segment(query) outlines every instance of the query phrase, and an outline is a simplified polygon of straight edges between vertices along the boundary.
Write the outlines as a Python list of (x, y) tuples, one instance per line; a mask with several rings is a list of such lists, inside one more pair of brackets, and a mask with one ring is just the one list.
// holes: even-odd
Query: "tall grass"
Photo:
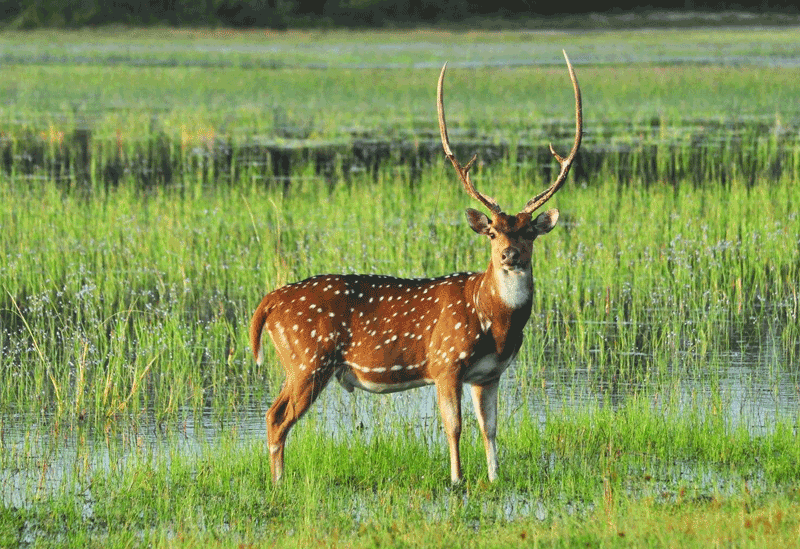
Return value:
[[(297, 179), (289, 190), (246, 183), (233, 187), (141, 191), (128, 186), (112, 191), (68, 192), (51, 183), (3, 185), (2, 232), (4, 345), (2, 399), (19, 407), (55, 405), (58, 412), (76, 411), (106, 418), (132, 406), (174, 412), (176, 404), (200, 404), (228, 383), (261, 384), (268, 372), (251, 366), (243, 330), (253, 306), (269, 288), (321, 272), (378, 272), (412, 277), (486, 268), (486, 245), (464, 228), (461, 210), (468, 205), (442, 164), (437, 164), (410, 187), (400, 172), (382, 171), (378, 177), (325, 186), (312, 179)], [(595, 374), (620, 383), (667, 382), (688, 374), (698, 377), (722, 354), (757, 351), (768, 341), (779, 369), (796, 359), (796, 282), (798, 278), (796, 191), (790, 180), (752, 187), (744, 183), (697, 187), (690, 184), (625, 187), (611, 177), (600, 177), (583, 188), (572, 183), (555, 200), (564, 217), (558, 231), (537, 241), (533, 272), (537, 283), (531, 329), (519, 359), (532, 367), (523, 377), (556, 365), (589, 369)], [(477, 184), (497, 195), (502, 205), (518, 206), (546, 182), (523, 183), (490, 170), (476, 173)]]

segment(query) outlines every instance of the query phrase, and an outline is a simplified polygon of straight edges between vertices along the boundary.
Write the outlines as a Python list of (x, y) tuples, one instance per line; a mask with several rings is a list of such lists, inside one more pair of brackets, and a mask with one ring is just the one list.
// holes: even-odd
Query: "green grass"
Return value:
[[(29, 132), (49, 142), (88, 126), (96, 143), (137, 142), (162, 132), (178, 143), (202, 144), (209, 137), (233, 137), (238, 144), (256, 136), (278, 141), (284, 136), (317, 139), (349, 138), (351, 130), (381, 135), (435, 130), (434, 88), (438, 70), (444, 61), (452, 63), (447, 94), (451, 124), (475, 129), (494, 138), (508, 138), (539, 120), (570, 119), (570, 93), (560, 49), (566, 49), (577, 66), (585, 97), (588, 137), (614, 121), (636, 124), (662, 119), (674, 123), (688, 117), (730, 120), (752, 117), (794, 119), (799, 86), (792, 70), (768, 65), (798, 56), (796, 29), (683, 30), (679, 31), (554, 33), (455, 33), (424, 31), (410, 33), (240, 33), (187, 31), (63, 32), (55, 41), (49, 33), (0, 33), (0, 49), (12, 60), (0, 67), (0, 118), (6, 138), (21, 139)], [(331, 70), (308, 68), (322, 64)], [(542, 64), (522, 67), (518, 62)]]
[(341, 68), (356, 66), (409, 66), (429, 63), (438, 66), (444, 57), (453, 63), (478, 63), (495, 64), (507, 62), (560, 65), (560, 49), (574, 50), (576, 60), (584, 55), (595, 62), (621, 64), (628, 63), (679, 62), (727, 60), (785, 61), (798, 53), (797, 28), (746, 27), (730, 28), (701, 27), (668, 29), (571, 31), (507, 30), (502, 32), (419, 29), (355, 31), (337, 30), (276, 32), (267, 30), (199, 29), (88, 29), (54, 32), (50, 30), (0, 33), (0, 49), (7, 62), (21, 64), (103, 64), (107, 65), (142, 64), (187, 65), (237, 67), (296, 68), (306, 66)]
[[(256, 368), (247, 348), (246, 329), (250, 313), (264, 292), (280, 284), (322, 272), (377, 272), (419, 277), (482, 268), (488, 262), (486, 244), (465, 228), (462, 210), (471, 204), (441, 162), (410, 186), (400, 171), (388, 170), (330, 187), (300, 177), (287, 192), (242, 181), (237, 186), (69, 191), (52, 182), (2, 185), (2, 233), (2, 407), (23, 419), (6, 438), (4, 469), (24, 480), (21, 492), (8, 487), (6, 497), (22, 497), (24, 505), (5, 508), (11, 538), (26, 530), (43, 547), (51, 540), (74, 545), (232, 545), (240, 543), (340, 544), (409, 543), (418, 529), (431, 547), (461, 539), (480, 524), (476, 545), (489, 546), (522, 534), (554, 544), (625, 539), (708, 542), (708, 535), (684, 511), (689, 504), (727, 528), (729, 537), (752, 532), (756, 540), (782, 541), (796, 527), (788, 517), (767, 531), (759, 521), (793, 516), (796, 501), (797, 358), (798, 186), (790, 179), (755, 184), (628, 186), (606, 173), (584, 187), (570, 182), (552, 201), (563, 213), (559, 228), (536, 242), (534, 312), (517, 367), (504, 377), (501, 402), (501, 485), (485, 486), (485, 463), (470, 411), (464, 438), (467, 487), (447, 489), (445, 447), (435, 410), (419, 414), (387, 397), (360, 395), (350, 411), (350, 397), (334, 385), (291, 435), (287, 450), (287, 484), (275, 490), (269, 484), (262, 440), (224, 438), (181, 451), (182, 427), (204, 414), (236, 425), (237, 412), (255, 401), (265, 409), (282, 378), (270, 346), (265, 366)], [(476, 172), (476, 183), (505, 205), (521, 206), (545, 181), (519, 183), (516, 166), (499, 167)], [(47, 468), (63, 466), (63, 435), (76, 450), (74, 481), (52, 480)], [(627, 518), (631, 512), (650, 519), (651, 528)], [(744, 359), (748, 375), (730, 384)], [(111, 455), (108, 463), (97, 457), (97, 443)], [(668, 536), (661, 531), (687, 522), (689, 526)], [(150, 429), (167, 434), (151, 444)], [(768, 402), (777, 413), (757, 411)], [(29, 445), (39, 436), (53, 442)], [(767, 389), (773, 401), (756, 395)]]
[[(372, 272), (421, 277), (483, 268), (488, 260), (484, 243), (464, 228), (461, 209), (469, 205), (440, 163), (413, 188), (389, 175), (376, 183), (366, 180), (327, 189), (312, 181), (298, 183), (288, 194), (254, 188), (202, 190), (195, 196), (174, 189), (146, 194), (128, 188), (88, 197), (59, 190), (51, 184), (3, 186), (2, 226), (15, 228), (0, 235), (6, 259), (2, 271), (5, 345), (2, 398), (25, 407), (30, 392), (52, 396), (59, 412), (87, 409), (102, 417), (134, 403), (169, 413), (169, 403), (198, 402), (231, 379), (249, 385), (259, 382), (267, 372), (252, 369), (242, 328), (263, 292), (280, 284), (322, 272)], [(741, 345), (737, 331), (766, 333), (742, 336), (761, 346), (766, 336), (777, 345), (777, 364), (796, 358), (797, 219), (795, 186), (788, 181), (772, 185), (696, 188), (690, 185), (621, 189), (615, 181), (593, 183), (584, 189), (571, 185), (556, 198), (565, 220), (559, 231), (538, 241), (533, 271), (537, 282), (532, 327), (520, 359), (535, 371), (553, 364), (590, 368), (601, 376), (670, 381), (676, 366), (702, 375), (705, 364)], [(503, 203), (521, 205), (533, 192), (529, 185), (494, 185), (499, 177), (483, 178), (479, 171), (477, 180)], [(128, 398), (144, 382), (155, 387), (134, 400)]]
[[(742, 344), (753, 362), (750, 390), (782, 390), (796, 375), (797, 332), (795, 290), (798, 273), (796, 186), (788, 180), (769, 185), (623, 187), (611, 178), (583, 188), (570, 183), (554, 200), (565, 216), (561, 228), (537, 242), (535, 311), (517, 367), (506, 377), (501, 413), (523, 427), (501, 429), (503, 484), (455, 509), (446, 489), (445, 449), (436, 418), (407, 417), (385, 397), (358, 396), (368, 402), (332, 433), (310, 415), (288, 441), (289, 490), (305, 490), (287, 517), (285, 494), (268, 487), (262, 443), (228, 443), (236, 459), (224, 457), (218, 443), (185, 456), (167, 443), (155, 450), (122, 442), (123, 467), (91, 466), (81, 480), (47, 491), (31, 480), (31, 505), (19, 509), (20, 516), (78, 505), (54, 523), (26, 518), (36, 531), (55, 532), (76, 520), (83, 540), (155, 538), (206, 524), (213, 538), (236, 516), (244, 521), (231, 539), (258, 540), (275, 529), (291, 541), (315, 519), (348, 541), (361, 530), (382, 532), (396, 522), (407, 527), (423, 517), (381, 513), (380, 497), (432, 498), (436, 521), (489, 523), (493, 529), (545, 527), (522, 513), (508, 524), (502, 512), (509, 497), (543, 502), (551, 514), (579, 501), (579, 513), (593, 513), (607, 489), (602, 478), (614, 475), (615, 489), (637, 509), (668, 510), (680, 490), (736, 508), (750, 490), (773, 505), (775, 496), (792, 500), (796, 415), (783, 411), (761, 436), (746, 412), (734, 423), (736, 398), (723, 383)], [(229, 419), (253, 396), (266, 406), (281, 377), (271, 350), (265, 368), (256, 369), (246, 347), (246, 324), (252, 309), (266, 289), (319, 272), (381, 272), (417, 277), (482, 267), (487, 261), (485, 244), (465, 229), (461, 209), (469, 204), (442, 163), (427, 172), (414, 188), (391, 173), (329, 188), (302, 179), (287, 193), (249, 185), (185, 192), (174, 189), (146, 193), (127, 187), (89, 197), (48, 183), (30, 187), (4, 185), (3, 233), (4, 265), (2, 406), (66, 432), (120, 431), (151, 416), (176, 437), (190, 409)], [(505, 175), (476, 173), (478, 184), (505, 204), (522, 204), (533, 191)], [(470, 413), (465, 443), (468, 485), (483, 486), (486, 469)], [(67, 504), (91, 485), (91, 506), (110, 515), (84, 519), (81, 503)], [(22, 448), (15, 466), (37, 478), (36, 454)], [(377, 488), (379, 496), (367, 509), (376, 522), (350, 518)], [(420, 418), (430, 422), (430, 433), (418, 442), (404, 442), (404, 433), (418, 432)], [(338, 492), (345, 485), (347, 494), (317, 508), (313, 494)], [(342, 413), (331, 400), (319, 404), (323, 415)], [(586, 383), (560, 380), (570, 370)], [(358, 421), (375, 437), (358, 438)], [(57, 464), (58, 444), (46, 454)], [(203, 470), (211, 485), (196, 485)], [(189, 544), (208, 540), (188, 536)]]
[[(354, 132), (381, 135), (435, 130), (435, 88), (439, 67), (424, 68), (319, 70), (299, 68), (272, 70), (94, 66), (68, 65), (3, 65), (1, 91), (8, 100), (0, 111), (0, 118), (10, 138), (29, 131), (46, 140), (56, 140), (88, 125), (97, 141), (137, 141), (161, 131), (180, 142), (181, 137), (193, 145), (202, 142), (206, 132), (222, 137), (279, 139), (283, 136), (331, 140)], [(585, 99), (588, 138), (601, 134), (605, 126), (620, 123), (648, 126), (653, 119), (679, 124), (686, 118), (734, 121), (753, 117), (772, 122), (777, 118), (792, 120), (798, 112), (793, 100), (800, 86), (789, 70), (756, 66), (704, 68), (662, 65), (604, 66), (576, 66)], [(448, 113), (454, 127), (464, 126), (495, 137), (521, 134), (531, 123), (572, 118), (569, 83), (559, 51), (550, 54), (553, 65), (545, 67), (510, 67), (467, 69), (451, 65), (447, 81)], [(636, 134), (615, 139), (635, 138)]]
[(308, 424), (299, 426), (292, 439), (292, 471), (279, 488), (270, 484), (266, 447), (257, 443), (244, 444), (229, 436), (189, 454), (175, 449), (157, 453), (133, 447), (121, 463), (79, 470), (73, 488), (18, 508), (6, 508), (0, 540), (14, 544), (23, 530), (36, 538), (36, 547), (73, 546), (235, 547), (240, 546), (346, 546), (405, 545), (443, 547), (458, 544), (493, 548), (511, 542), (571, 547), (589, 542), (606, 545), (705, 546), (711, 541), (729, 539), (737, 548), (792, 543), (798, 526), (797, 447), (789, 433), (753, 438), (742, 432), (731, 435), (719, 426), (676, 414), (665, 421), (640, 403), (618, 409), (550, 419), (545, 430), (526, 422), (516, 434), (505, 434), (503, 479), (496, 485), (488, 485), (476, 463), (480, 455), (478, 437), (467, 436), (464, 442), (468, 471), (465, 485), (451, 489), (443, 481), (447, 459), (445, 450), (418, 438), (388, 433), (372, 441), (356, 435), (345, 442)]

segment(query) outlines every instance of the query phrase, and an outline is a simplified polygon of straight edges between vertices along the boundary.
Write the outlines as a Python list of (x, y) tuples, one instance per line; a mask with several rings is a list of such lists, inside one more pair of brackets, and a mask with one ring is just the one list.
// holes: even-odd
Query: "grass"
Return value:
[[(797, 304), (796, 186), (788, 178), (772, 184), (626, 186), (609, 176), (584, 187), (571, 183), (554, 199), (563, 216), (559, 230), (537, 241), (535, 310), (517, 368), (504, 378), (500, 445), (503, 483), (487, 486), (481, 446), (470, 412), (464, 438), (467, 483), (464, 489), (447, 489), (445, 447), (433, 406), (407, 407), (425, 392), (404, 393), (408, 401), (362, 396), (350, 406), (335, 385), (290, 437), (287, 458), (289, 481), (277, 490), (269, 485), (263, 441), (239, 437), (238, 431), (181, 450), (186, 423), (204, 413), (235, 426), (237, 413), (252, 399), (266, 407), (281, 378), (271, 348), (264, 370), (256, 369), (247, 350), (244, 325), (262, 293), (278, 284), (320, 272), (387, 272), (416, 277), (481, 267), (487, 262), (485, 244), (465, 230), (460, 209), (467, 205), (441, 162), (410, 187), (395, 170), (330, 188), (301, 178), (288, 191), (248, 183), (233, 187), (142, 191), (132, 186), (89, 194), (63, 190), (55, 183), (3, 186), (3, 232), (3, 407), (27, 419), (5, 437), (5, 469), (26, 480), (21, 504), (6, 508), (11, 539), (27, 531), (40, 547), (52, 540), (72, 545), (341, 544), (409, 543), (416, 532), (427, 545), (440, 546), (478, 530), (476, 545), (487, 546), (521, 535), (555, 545), (594, 540), (601, 543), (694, 541), (699, 545), (711, 539), (686, 510), (687, 506), (728, 527), (724, 535), (780, 542), (794, 531), (797, 415), (790, 411), (796, 402)], [(498, 169), (476, 172), (476, 183), (505, 204), (521, 204), (532, 191)], [(738, 408), (763, 405), (767, 400), (740, 398), (738, 391), (758, 391), (775, 391), (776, 414), (760, 418)], [(61, 436), (76, 448), (74, 481), (60, 482), (46, 469), (62, 467)], [(750, 377), (727, 385), (741, 352), (748, 356)], [(24, 441), (56, 435), (51, 447)], [(631, 513), (652, 520), (650, 527), (626, 518)], [(453, 529), (443, 539), (430, 524)], [(101, 432), (100, 456), (92, 448)]]
[[(187, 54), (189, 44), (245, 49), (253, 36), (210, 37), (167, 45), (148, 34), (99, 35), (87, 46), (97, 64), (34, 63), (23, 57), (0, 68), (9, 101), (0, 108), (5, 165), (0, 176), (0, 546), (356, 546), (695, 546), (792, 546), (797, 536), (798, 323), (800, 150), (792, 136), (797, 120), (793, 71), (779, 68), (674, 65), (578, 65), (587, 113), (583, 164), (552, 202), (562, 213), (557, 229), (536, 241), (534, 311), (517, 364), (501, 384), (500, 484), (489, 486), (474, 417), (467, 411), (463, 443), (466, 483), (454, 489), (446, 483), (446, 451), (432, 394), (424, 389), (392, 396), (348, 395), (333, 385), (293, 431), (287, 447), (287, 482), (276, 489), (269, 483), (262, 415), (283, 379), (271, 346), (264, 367), (255, 366), (246, 343), (246, 321), (264, 293), (281, 284), (323, 272), (372, 272), (414, 277), (485, 268), (488, 246), (464, 226), (463, 209), (472, 205), (438, 152), (421, 161), (433, 123), (431, 69), (385, 68), (365, 86), (367, 70), (347, 67), (349, 53), (330, 57), (334, 70), (307, 69), (301, 57), (286, 59), (287, 69), (247, 69), (244, 57), (200, 69), (188, 61), (214, 61), (211, 53)], [(571, 124), (569, 87), (556, 50), (557, 67), (455, 68), (448, 75), (448, 114), (456, 147), (487, 144), (473, 175), (477, 186), (513, 210), (550, 182), (543, 159), (514, 144), (539, 148)], [(234, 152), (259, 138), (295, 147), (297, 141), (352, 140), (355, 127), (414, 143), (420, 157), (393, 152), (369, 170), (350, 169), (340, 156), (327, 172), (302, 153), (282, 175), (263, 156), (242, 158)], [(668, 32), (575, 35), (577, 58), (616, 43), (626, 52), (639, 39), (644, 57), (687, 48)], [(405, 48), (399, 35), (332, 33), (303, 53), (294, 34), (276, 36), (274, 45), (303, 55), (357, 40)], [(515, 51), (524, 34), (445, 35), (466, 52)], [(94, 52), (130, 40), (132, 58), (177, 59), (171, 67), (114, 62)], [(791, 34), (751, 31), (770, 55), (792, 50)], [(691, 31), (707, 47), (732, 44), (734, 34)], [(41, 36), (32, 35), (26, 57), (52, 51)], [(527, 46), (547, 49), (564, 36), (535, 35)], [(66, 52), (88, 35), (65, 33)], [(162, 173), (145, 185), (136, 173)], [(109, 185), (109, 165), (120, 171)], [(21, 35), (3, 34), (6, 45)]]
[[(376, 183), (364, 181), (328, 189), (313, 182), (299, 183), (286, 197), (279, 191), (256, 188), (203, 190), (197, 197), (173, 189), (146, 194), (127, 188), (88, 198), (47, 184), (31, 189), (5, 185), (3, 225), (16, 227), (0, 236), (7, 260), (3, 269), (3, 314), (8, 323), (3, 390), (6, 400), (24, 405), (30, 390), (53, 397), (61, 411), (89, 408), (105, 416), (133, 404), (129, 396), (147, 377), (165, 390), (143, 392), (141, 406), (169, 411), (168, 403), (192, 400), (233, 378), (246, 385), (255, 384), (266, 374), (252, 369), (240, 326), (267, 288), (329, 270), (424, 276), (482, 268), (487, 260), (483, 244), (465, 231), (461, 221), (462, 195), (448, 191), (442, 164), (413, 189), (390, 176)], [(668, 377), (675, 362), (699, 373), (714, 354), (738, 349), (737, 330), (758, 346), (764, 338), (746, 332), (766, 330), (790, 363), (796, 355), (792, 318), (797, 314), (794, 283), (797, 279), (796, 192), (791, 184), (705, 188), (664, 186), (617, 191), (618, 183), (611, 181), (563, 191), (557, 200), (566, 220), (560, 238), (544, 237), (537, 244), (534, 334), (527, 339), (522, 358), (536, 369), (548, 367), (544, 361), (592, 368), (599, 374), (638, 381), (640, 376)], [(522, 203), (531, 192), (512, 185), (495, 192), (502, 204)], [(420, 215), (418, 197), (429, 197), (433, 207)], [(482, 187), (493, 187), (494, 177), (476, 179)], [(669, 213), (655, 218), (645, 215), (655, 210)]]
[[(475, 129), (495, 139), (523, 133), (533, 121), (570, 118), (570, 93), (560, 49), (566, 48), (577, 67), (586, 99), (587, 137), (613, 123), (645, 124), (662, 118), (674, 125), (686, 117), (731, 121), (754, 117), (770, 121), (795, 119), (798, 85), (792, 71), (779, 64), (797, 56), (796, 31), (789, 29), (683, 30), (679, 31), (554, 33), (340, 32), (319, 33), (191, 32), (181, 31), (63, 32), (54, 41), (49, 33), (0, 33), (0, 48), (10, 60), (0, 68), (0, 92), (6, 99), (0, 109), (4, 137), (14, 142), (31, 135), (50, 143), (69, 138), (75, 130), (91, 130), (91, 144), (109, 154), (110, 146), (121, 141), (123, 154), (134, 143), (153, 139), (160, 134), (191, 149), (210, 140), (229, 137), (239, 144), (258, 138), (278, 141), (288, 138), (328, 140), (351, 137), (351, 131), (381, 136), (435, 131), (433, 92), (438, 69), (449, 60), (448, 97), (451, 125)], [(639, 132), (618, 132), (629, 140)]]
[[(435, 129), (434, 90), (439, 67), (420, 69), (346, 69), (327, 71), (300, 68), (276, 70), (80, 66), (64, 65), (4, 65), (2, 92), (9, 100), (0, 112), (0, 118), (11, 138), (27, 130), (50, 141), (50, 126), (56, 133), (53, 140), (88, 126), (97, 140), (106, 141), (135, 141), (161, 131), (177, 141), (202, 142), (205, 131), (224, 138), (231, 134), (240, 142), (257, 135), (275, 139), (288, 132), (290, 137), (332, 139), (356, 132), (387, 134)], [(793, 119), (797, 111), (792, 100), (799, 87), (791, 72), (780, 68), (714, 66), (700, 71), (693, 67), (661, 65), (605, 66), (576, 66), (586, 101), (587, 130), (589, 138), (614, 121), (648, 125), (652, 118), (678, 122), (687, 116), (735, 121), (749, 117)], [(497, 137), (497, 132), (521, 131), (533, 121), (571, 118), (569, 81), (561, 64), (544, 67), (495, 67), (468, 69), (450, 66), (447, 91), (448, 109), (454, 126), (465, 125)], [(365, 84), (364, 75), (376, 73), (380, 76)], [(557, 50), (550, 60), (561, 59)]]
[[(119, 465), (89, 471), (90, 489), (82, 489), (83, 479), (76, 481), (76, 494), (68, 491), (19, 509), (6, 509), (4, 541), (14, 543), (20, 532), (29, 532), (39, 546), (222, 546), (340, 546), (409, 545), (441, 547), (462, 543), (490, 548), (511, 542), (569, 547), (590, 543), (615, 546), (640, 545), (664, 546), (679, 543), (694, 547), (727, 539), (735, 547), (754, 547), (794, 541), (797, 527), (797, 446), (790, 440), (764, 451), (781, 436), (752, 439), (742, 433), (734, 437), (712, 425), (697, 428), (696, 420), (675, 415), (665, 422), (640, 406), (626, 406), (622, 410), (553, 418), (544, 431), (528, 423), (510, 440), (525, 440), (525, 444), (504, 447), (504, 479), (490, 487), (476, 471), (480, 442), (470, 435), (465, 441), (468, 479), (462, 487), (450, 488), (444, 484), (446, 452), (419, 439), (389, 433), (374, 442), (357, 436), (345, 442), (321, 433), (313, 426), (299, 426), (292, 440), (294, 470), (280, 487), (270, 485), (266, 448), (258, 443), (244, 444), (229, 436), (190, 455), (173, 449), (161, 454), (137, 449)], [(656, 419), (656, 437), (630, 436), (647, 419)], [(668, 449), (655, 448), (650, 441), (674, 438)], [(785, 466), (774, 469), (756, 461), (762, 458)], [(715, 448), (712, 456), (697, 448)]]
[(48, 30), (17, 32), (4, 31), (0, 36), (0, 47), (6, 63), (27, 64), (75, 64), (249, 67), (280, 68), (298, 68), (306, 66), (335, 69), (359, 66), (410, 66), (430, 64), (436, 69), (444, 57), (455, 64), (541, 63), (551, 65), (561, 65), (560, 49), (575, 50), (575, 58), (615, 64), (633, 63), (734, 61), (760, 64), (767, 60), (785, 60), (797, 54), (796, 27), (752, 27), (730, 28), (673, 28), (605, 31), (601, 29), (580, 31), (560, 30), (453, 31), (436, 29), (287, 31), (215, 29), (141, 29), (107, 28), (52, 32)]
[[(223, 68), (44, 65), (4, 65), (0, 70), (0, 93), (9, 99), (0, 109), (0, 163), (10, 175), (55, 178), (70, 186), (114, 186), (134, 183), (141, 186), (238, 184), (242, 180), (269, 181), (297, 175), (320, 176), (332, 181), (388, 162), (407, 167), (411, 179), (440, 155), (433, 97), (437, 68), (357, 69), (324, 70), (300, 68), (273, 70)], [(617, 178), (637, 183), (729, 181), (798, 176), (796, 97), (800, 92), (792, 71), (783, 68), (667, 65), (577, 66), (585, 101), (586, 134), (578, 172), (590, 177), (607, 172)], [(478, 149), (487, 164), (507, 159), (532, 164), (531, 171), (542, 173), (551, 164), (546, 152), (548, 141), (568, 148), (573, 113), (567, 73), (561, 65), (544, 67), (451, 68), (447, 83), (448, 116), (456, 152), (465, 156)]]

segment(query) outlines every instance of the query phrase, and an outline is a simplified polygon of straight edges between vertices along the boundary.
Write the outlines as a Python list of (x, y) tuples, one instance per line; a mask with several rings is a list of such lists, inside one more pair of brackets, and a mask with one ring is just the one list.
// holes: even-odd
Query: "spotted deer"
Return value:
[(434, 384), (449, 447), (451, 482), (458, 483), (463, 478), (459, 452), (462, 385), (468, 383), (486, 452), (489, 480), (498, 479), (496, 447), (498, 380), (518, 353), (532, 308), (532, 244), (537, 237), (552, 230), (558, 219), (558, 209), (551, 209), (535, 217), (531, 216), (562, 187), (580, 146), (582, 134), (582, 108), (580, 90), (573, 67), (564, 52), (575, 95), (576, 125), (574, 144), (567, 158), (560, 157), (550, 145), (550, 151), (561, 166), (557, 178), (548, 188), (528, 201), (523, 210), (515, 215), (505, 214), (494, 199), (477, 190), (468, 175), (477, 155), (462, 167), (451, 150), (444, 114), (443, 91), (446, 63), (441, 70), (437, 88), (438, 121), (445, 155), (453, 165), (467, 193), (491, 211), (492, 218), (474, 209), (465, 210), (470, 228), (490, 240), (491, 258), (485, 272), (452, 274), (432, 279), (407, 279), (375, 275), (320, 275), (282, 287), (266, 295), (253, 313), (250, 329), (251, 347), (259, 364), (263, 361), (262, 332), (267, 329), (286, 372), (286, 381), (266, 417), (272, 479), (277, 483), (284, 471), (284, 447), (289, 429), (304, 414), (333, 376), (350, 393), (355, 387), (374, 393), (394, 392)]

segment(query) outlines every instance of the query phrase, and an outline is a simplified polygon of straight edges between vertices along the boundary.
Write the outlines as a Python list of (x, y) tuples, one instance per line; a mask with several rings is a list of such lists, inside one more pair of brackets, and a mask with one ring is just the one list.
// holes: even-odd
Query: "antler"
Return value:
[(437, 92), (437, 105), (440, 131), (443, 146), (445, 154), (453, 165), (462, 182), (465, 189), (469, 195), (479, 201), (495, 214), (500, 213), (501, 209), (499, 205), (495, 199), (480, 192), (475, 188), (470, 179), (468, 172), (473, 165), (477, 158), (477, 154), (473, 156), (466, 166), (461, 166), (452, 152), (450, 147), (448, 134), (446, 126), (443, 101), (443, 85), (447, 64), (445, 63), (443, 67), (438, 81)]
[(574, 144), (569, 155), (565, 159), (558, 155), (550, 143), (550, 150), (555, 159), (559, 162), (561, 169), (557, 178), (549, 188), (530, 199), (523, 210), (525, 213), (531, 213), (543, 205), (558, 191), (565, 181), (580, 146), (582, 135), (582, 103), (580, 90), (575, 72), (565, 51), (562, 50), (566, 60), (571, 80), (573, 85), (576, 103), (576, 131)]

